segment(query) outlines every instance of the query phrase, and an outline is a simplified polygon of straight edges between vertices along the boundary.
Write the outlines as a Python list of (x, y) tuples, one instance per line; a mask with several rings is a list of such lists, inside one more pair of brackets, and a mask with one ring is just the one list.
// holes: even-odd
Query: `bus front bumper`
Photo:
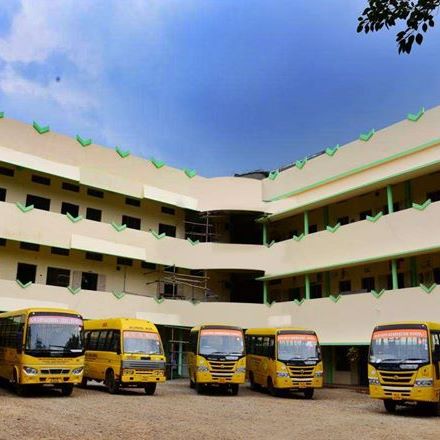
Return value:
[(275, 388), (286, 389), (296, 389), (300, 390), (308, 388), (323, 388), (323, 377), (313, 377), (305, 379), (306, 378), (284, 377), (277, 377), (274, 384)]
[(134, 370), (123, 370), (120, 379), (121, 386), (134, 386), (141, 387), (148, 383), (160, 383), (166, 381), (165, 370), (144, 370), (140, 371)]
[(439, 402), (440, 398), (440, 390), (436, 389), (433, 387), (418, 387), (414, 386), (408, 387), (403, 386), (399, 387), (376, 385), (370, 385), (369, 388), (370, 397), (384, 400), (389, 399), (402, 402)]
[(44, 375), (40, 374), (32, 375), (27, 375), (23, 373), (20, 377), (20, 384), (25, 385), (50, 385), (57, 386), (65, 384), (77, 384), (81, 383), (82, 378), (82, 374), (78, 375), (69, 374), (51, 375)]
[(228, 376), (223, 376), (212, 374), (209, 372), (196, 372), (196, 379), (197, 383), (202, 384), (216, 384), (220, 385), (233, 384), (245, 384), (245, 373), (235, 373)]

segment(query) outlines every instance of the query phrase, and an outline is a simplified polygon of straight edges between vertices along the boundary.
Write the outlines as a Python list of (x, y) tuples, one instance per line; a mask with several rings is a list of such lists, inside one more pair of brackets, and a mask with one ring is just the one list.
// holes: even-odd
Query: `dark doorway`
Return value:
[(159, 234), (165, 233), (166, 235), (167, 236), (172, 237), (176, 237), (176, 226), (159, 223)]
[(263, 275), (263, 273), (254, 272), (248, 273), (235, 273), (231, 274), (231, 289), (230, 300), (231, 302), (254, 303), (263, 303), (263, 284), (261, 281), (257, 281), (256, 278)]
[(87, 290), (91, 290), (95, 291), (97, 290), (98, 278), (98, 274), (89, 272), (83, 272), (82, 274), (81, 285), (81, 289)]
[(26, 198), (26, 206), (33, 205), (35, 209), (45, 210), (48, 211), (50, 210), (50, 206), (51, 200), (46, 198), (29, 194), (28, 194)]
[(255, 221), (259, 216), (259, 214), (239, 213), (231, 213), (230, 218), (230, 242), (237, 244), (262, 244), (262, 225)]
[(22, 263), (18, 263), (17, 266), (17, 272), (16, 279), (20, 281), (21, 283), (25, 284), (29, 282), (35, 283), (36, 279), (36, 272), (37, 266), (32, 264)]
[(66, 202), (62, 202), (61, 211), (62, 214), (67, 214), (68, 212), (71, 216), (75, 217), (78, 217), (79, 213), (79, 206), (77, 205)]

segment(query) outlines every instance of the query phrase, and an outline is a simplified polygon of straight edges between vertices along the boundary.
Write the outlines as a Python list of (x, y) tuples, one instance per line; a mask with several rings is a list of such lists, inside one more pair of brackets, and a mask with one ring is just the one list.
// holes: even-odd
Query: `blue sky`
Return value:
[(440, 104), (439, 28), (430, 31), (422, 47), (416, 47), (410, 56), (397, 55), (394, 30), (372, 35), (356, 34), (357, 17), (365, 6), (366, 0), (147, 0), (100, 1), (62, 0), (10, 0), (0, 6), (0, 108), (8, 116), (27, 122), (34, 120), (51, 126), (52, 130), (70, 135), (80, 134), (109, 147), (120, 146), (147, 158), (155, 157), (179, 168), (195, 168), (203, 176), (221, 176), (259, 168), (274, 169), (332, 145), (349, 142), (371, 128), (378, 129), (398, 121), (423, 106), (429, 108)]

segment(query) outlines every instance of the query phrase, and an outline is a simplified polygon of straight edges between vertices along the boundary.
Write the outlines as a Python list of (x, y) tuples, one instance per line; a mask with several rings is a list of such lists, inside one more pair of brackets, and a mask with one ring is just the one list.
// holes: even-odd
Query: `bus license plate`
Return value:
[(400, 393), (392, 393), (392, 399), (395, 400), (402, 400), (402, 394)]
[(46, 382), (53, 383), (58, 383), (63, 381), (63, 379), (61, 378), (47, 378)]
[(223, 378), (220, 378), (219, 381), (220, 383), (224, 383), (227, 381)]
[(299, 388), (306, 388), (306, 383), (300, 382), (299, 384)]

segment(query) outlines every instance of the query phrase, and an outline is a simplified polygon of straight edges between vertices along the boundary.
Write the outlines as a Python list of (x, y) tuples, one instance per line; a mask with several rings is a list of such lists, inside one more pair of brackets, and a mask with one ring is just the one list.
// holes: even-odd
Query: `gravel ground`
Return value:
[(62, 398), (52, 389), (37, 393), (25, 398), (19, 398), (8, 388), (0, 386), (0, 439), (24, 438), (29, 439), (147, 439), (155, 436), (161, 439), (256, 439), (263, 438), (292, 439), (297, 438), (322, 439), (387, 439), (438, 439), (440, 432), (440, 418), (424, 416), (414, 409), (403, 408), (394, 416), (384, 412), (382, 402), (374, 401), (364, 394), (349, 390), (335, 389), (324, 389), (316, 392), (314, 400), (305, 400), (300, 396), (275, 398), (263, 393), (252, 391), (246, 386), (241, 387), (238, 397), (218, 394), (200, 395), (189, 389), (187, 381), (178, 380), (159, 385), (155, 396), (147, 396), (140, 390), (127, 391), (120, 395), (109, 395), (100, 385), (92, 386), (85, 390), (76, 388), (72, 397)]

